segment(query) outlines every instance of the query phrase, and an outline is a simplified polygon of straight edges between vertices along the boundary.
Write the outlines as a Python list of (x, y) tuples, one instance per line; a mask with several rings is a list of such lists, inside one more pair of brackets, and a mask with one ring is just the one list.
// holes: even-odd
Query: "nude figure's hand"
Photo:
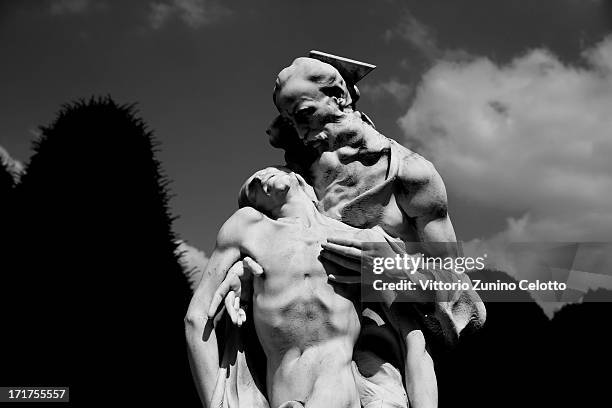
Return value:
[(246, 312), (241, 306), (241, 296), (243, 301), (249, 300), (246, 297), (251, 295), (250, 284), (253, 276), (257, 276), (263, 273), (262, 267), (249, 257), (245, 257), (242, 261), (238, 261), (231, 267), (223, 281), (214, 293), (210, 307), (208, 311), (208, 317), (213, 319), (222, 301), (223, 302), (232, 322), (240, 328), (246, 319)]
[(425, 347), (425, 340), (423, 334), (420, 330), (412, 330), (406, 337), (407, 350), (405, 372), (407, 394), (412, 408), (435, 408), (438, 404), (438, 395), (437, 382), (432, 359)]

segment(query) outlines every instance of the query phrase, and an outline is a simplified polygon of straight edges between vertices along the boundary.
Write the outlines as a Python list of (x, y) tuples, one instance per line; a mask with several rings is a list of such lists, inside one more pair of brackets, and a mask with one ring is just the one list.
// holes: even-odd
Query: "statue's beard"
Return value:
[(319, 152), (324, 151), (334, 151), (342, 147), (350, 145), (353, 146), (360, 144), (359, 140), (363, 138), (363, 132), (360, 131), (360, 127), (356, 126), (354, 122), (348, 121), (341, 121), (327, 124), (321, 132), (316, 136), (317, 143), (312, 143), (311, 146), (315, 147)]
[(331, 151), (336, 149), (345, 145), (347, 140), (354, 138), (356, 134), (354, 126), (351, 126), (351, 119), (346, 115), (329, 114), (325, 119), (324, 124), (318, 126), (318, 130), (311, 128), (308, 132), (306, 139), (306, 145), (315, 149), (320, 152), (325, 151)]

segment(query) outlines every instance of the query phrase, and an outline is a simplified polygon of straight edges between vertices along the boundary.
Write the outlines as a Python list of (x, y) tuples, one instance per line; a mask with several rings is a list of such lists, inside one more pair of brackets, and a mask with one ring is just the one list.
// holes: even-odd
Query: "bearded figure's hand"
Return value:
[[(371, 271), (374, 265), (376, 259), (382, 260), (389, 259), (395, 259), (399, 255), (403, 258), (406, 253), (406, 251), (401, 244), (387, 237), (380, 232), (374, 229), (363, 231), (361, 239), (357, 239), (333, 237), (328, 238), (326, 242), (322, 244), (323, 251), (321, 253), (322, 257), (342, 267), (348, 272), (349, 276), (361, 277), (362, 271)], [(383, 272), (387, 277), (395, 279), (406, 279), (416, 272), (405, 268), (396, 268), (395, 263), (393, 268), (384, 268)], [(413, 257), (422, 257), (421, 253), (409, 255)]]

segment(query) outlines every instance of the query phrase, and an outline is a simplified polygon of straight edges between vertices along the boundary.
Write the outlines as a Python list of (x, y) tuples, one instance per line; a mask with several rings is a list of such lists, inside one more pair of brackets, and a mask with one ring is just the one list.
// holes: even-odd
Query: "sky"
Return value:
[(357, 106), (375, 121), (379, 131), (431, 159), (446, 183), (451, 217), (459, 239), (481, 245), (502, 240), (543, 241), (608, 241), (612, 234), (612, 74), (612, 2), (603, 0), (335, 1), (260, 0), (256, 1), (184, 0), (133, 1), (54, 0), (21, 2), (2, 0), (0, 6), (0, 145), (17, 159), (27, 164), (40, 125), (50, 124), (62, 103), (95, 95), (110, 95), (119, 103), (137, 103), (139, 113), (161, 143), (158, 157), (171, 183), (175, 231), (183, 239), (209, 254), (220, 226), (237, 208), (237, 191), (245, 179), (260, 168), (283, 162), (282, 153), (268, 145), (265, 129), (276, 114), (271, 95), (276, 74), (295, 58), (315, 49), (378, 65), (359, 85), (363, 96)]

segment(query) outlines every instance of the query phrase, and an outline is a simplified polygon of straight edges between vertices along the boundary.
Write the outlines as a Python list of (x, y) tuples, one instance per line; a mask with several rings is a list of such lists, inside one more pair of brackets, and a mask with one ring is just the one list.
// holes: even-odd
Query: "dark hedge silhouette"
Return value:
[[(599, 372), (598, 368), (608, 370), (612, 359), (607, 324), (612, 308), (611, 303), (589, 303), (594, 299), (602, 298), (602, 290), (594, 293), (590, 292), (585, 295), (585, 303), (566, 305), (550, 320), (525, 291), (522, 295), (523, 302), (502, 302), (499, 294), (493, 295), (497, 302), (487, 302), (487, 321), (480, 331), (466, 335), (455, 349), (436, 355), (435, 359), (440, 391), (440, 407), (466, 406), (475, 407), (501, 406), (506, 407), (599, 406), (596, 401), (602, 401), (610, 397), (606, 386), (597, 385), (607, 380), (608, 376)], [(469, 276), (488, 282), (517, 282), (504, 272), (485, 270)], [(610, 292), (606, 291), (606, 298), (610, 300)]]
[[(487, 319), (483, 328), (476, 332), (462, 336), (460, 343), (455, 349), (440, 353), (434, 356), (440, 392), (440, 407), (464, 406), (477, 407), (504, 406), (549, 406), (539, 405), (537, 381), (548, 368), (546, 363), (540, 361), (536, 363), (533, 359), (545, 345), (549, 320), (538, 305), (534, 303), (528, 293), (524, 293), (521, 297), (525, 302), (500, 303), (499, 294), (495, 296), (496, 302), (486, 302)], [(502, 271), (485, 270), (471, 274), (472, 279), (476, 278), (488, 282), (494, 282), (498, 279), (503, 282), (517, 282)]]
[[(21, 164), (13, 159), (4, 148), (0, 145), (0, 215), (2, 215), (4, 219), (8, 218), (7, 215), (10, 214), (10, 203), (13, 190), (19, 178), (21, 170)], [(2, 223), (5, 224), (6, 220)]]
[(9, 171), (8, 167), (3, 163), (0, 156), (0, 215), (1, 213), (4, 219), (9, 213), (9, 202), (14, 185), (14, 180), (12, 175)]
[[(10, 314), (8, 311), (11, 303), (2, 301), (7, 298), (7, 290), (10, 286), (9, 276), (11, 251), (11, 245), (13, 231), (12, 222), (14, 215), (12, 208), (13, 195), (15, 180), (9, 166), (8, 159), (8, 155), (0, 146), (0, 317), (3, 322), (10, 322)], [(0, 373), (2, 373), (2, 369), (0, 367)], [(4, 377), (0, 374), (0, 379)]]
[[(599, 289), (594, 291), (590, 291), (584, 296), (583, 303), (566, 305), (555, 314), (551, 322), (551, 336), (550, 349), (553, 356), (551, 370), (555, 373), (556, 379), (555, 384), (561, 404), (567, 406), (608, 406), (610, 397), (609, 371), (612, 366), (612, 343), (610, 325), (612, 313), (612, 305), (609, 301), (612, 297), (612, 291)], [(600, 302), (604, 298), (609, 302)]]
[(64, 105), (52, 125), (42, 128), (42, 137), (34, 144), (34, 153), (20, 184), (16, 187), (9, 268), (3, 274), (6, 299), (3, 306), (9, 307), (11, 353), (5, 357), (1, 384), (71, 385), (71, 401), (90, 401), (166, 405), (180, 401), (187, 406), (196, 406), (198, 402), (189, 369), (184, 338), (183, 319), (190, 293), (175, 254), (176, 245), (168, 209), (167, 182), (155, 157), (155, 141), (141, 119), (136, 118), (133, 105), (118, 105), (109, 97)]
[(4, 163), (0, 159), (0, 198), (4, 199), (10, 192), (13, 187), (14, 183), (13, 177)]

